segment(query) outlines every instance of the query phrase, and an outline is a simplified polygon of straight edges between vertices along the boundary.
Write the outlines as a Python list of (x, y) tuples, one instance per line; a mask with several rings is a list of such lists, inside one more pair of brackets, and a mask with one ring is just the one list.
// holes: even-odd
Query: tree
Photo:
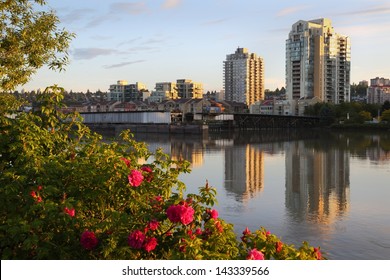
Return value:
[(381, 116), (381, 121), (385, 121), (389, 123), (390, 123), (390, 109), (388, 109), (384, 111), (383, 112)]
[(46, 1), (42, 0), (9, 0), (0, 2), (0, 28), (1, 32), (0, 47), (0, 91), (9, 91), (14, 89), (19, 85), (25, 84), (36, 71), (46, 64), (51, 70), (63, 70), (68, 61), (68, 55), (67, 50), (71, 40), (74, 35), (63, 29), (59, 29), (59, 20), (54, 11), (49, 11), (45, 10)]
[(381, 108), (381, 112), (383, 112), (390, 109), (390, 101), (386, 100), (383, 104)]

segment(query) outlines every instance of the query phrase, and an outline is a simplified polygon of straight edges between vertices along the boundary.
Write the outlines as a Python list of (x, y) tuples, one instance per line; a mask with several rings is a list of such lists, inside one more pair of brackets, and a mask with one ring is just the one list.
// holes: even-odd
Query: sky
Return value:
[(223, 90), (223, 62), (228, 54), (234, 53), (238, 47), (247, 48), (249, 52), (255, 53), (264, 59), (265, 81), (265, 88), (272, 90), (285, 86), (285, 42), (293, 24), (298, 21), (325, 18), (331, 19), (335, 32), (351, 38), (351, 82), (356, 83), (378, 77), (390, 78), (390, 0), (326, 0), (322, 1), (310, 0), (273, 0), (269, 1), (255, 0), (120, 0), (47, 0), (48, 6), (55, 10), (61, 22), (61, 26), (76, 35), (69, 48), (70, 62), (65, 72), (55, 72), (44, 67), (37, 72), (26, 85), (19, 89), (32, 90), (56, 84), (68, 91), (108, 91), (109, 86), (122, 79), (132, 83), (139, 82), (145, 84), (149, 90), (154, 90), (156, 82), (174, 82), (178, 79), (189, 79), (203, 84), (205, 91)]

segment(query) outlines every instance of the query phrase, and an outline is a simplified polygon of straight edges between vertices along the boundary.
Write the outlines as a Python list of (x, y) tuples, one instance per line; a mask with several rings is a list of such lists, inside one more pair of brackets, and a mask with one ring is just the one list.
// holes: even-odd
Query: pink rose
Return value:
[(144, 178), (141, 172), (137, 170), (132, 170), (128, 176), (128, 180), (130, 185), (134, 187), (138, 187), (142, 182)]
[(209, 215), (210, 213), (210, 218), (215, 219), (219, 218), (218, 217), (218, 211), (214, 209), (212, 209), (211, 211), (210, 209)]
[(75, 215), (75, 209), (74, 208), (70, 209), (66, 207), (65, 206), (64, 211), (65, 213), (72, 217), (76, 216)]
[(145, 239), (145, 235), (139, 230), (134, 230), (128, 237), (128, 245), (135, 249), (141, 249), (143, 245)]
[(148, 229), (153, 230), (157, 230), (159, 226), (159, 222), (155, 220), (153, 220), (149, 222), (148, 225)]
[(143, 248), (148, 252), (149, 252), (155, 249), (157, 245), (157, 239), (154, 237), (150, 238), (147, 238), (144, 243)]
[(166, 212), (168, 217), (171, 222), (176, 223), (180, 222), (184, 225), (186, 225), (190, 224), (193, 220), (195, 211), (194, 210), (191, 206), (185, 205), (171, 205), (167, 210)]
[(256, 249), (252, 249), (252, 250), (248, 252), (248, 254), (246, 258), (248, 260), (264, 260), (264, 256), (262, 252), (261, 252)]
[(82, 233), (80, 241), (81, 244), (85, 249), (90, 250), (96, 247), (98, 243), (98, 240), (94, 232), (92, 232), (87, 230)]

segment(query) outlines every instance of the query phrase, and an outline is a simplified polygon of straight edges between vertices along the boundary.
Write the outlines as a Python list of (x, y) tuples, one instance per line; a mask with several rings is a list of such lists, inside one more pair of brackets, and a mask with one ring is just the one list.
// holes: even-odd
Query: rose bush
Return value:
[(175, 161), (159, 150), (152, 155), (144, 143), (135, 142), (129, 131), (124, 131), (118, 141), (102, 141), (102, 137), (84, 126), (78, 114), (61, 114), (62, 88), (51, 87), (37, 97), (39, 109), (28, 113), (18, 112), (15, 118), (10, 118), (9, 109), (0, 108), (0, 130), (0, 176), (0, 249), (2, 259), (244, 259), (323, 259), (320, 249), (311, 246), (305, 242), (298, 248), (284, 243), (276, 236), (261, 227), (252, 233), (247, 227), (241, 237), (235, 234), (232, 225), (221, 219), (213, 207), (216, 202), (216, 190), (207, 183), (199, 189), (199, 193), (184, 195), (185, 185), (177, 179), (180, 174), (190, 172), (189, 163), (185, 161)]

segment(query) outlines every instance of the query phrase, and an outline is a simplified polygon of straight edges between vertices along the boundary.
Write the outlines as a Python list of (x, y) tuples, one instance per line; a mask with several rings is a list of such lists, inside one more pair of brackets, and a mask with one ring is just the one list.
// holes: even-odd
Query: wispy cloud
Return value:
[(116, 14), (121, 13), (121, 14), (125, 13), (126, 14), (137, 15), (147, 13), (149, 9), (144, 1), (141, 1), (137, 2), (120, 2), (114, 3), (110, 5), (110, 14)]
[(299, 5), (301, 6), (288, 7), (281, 10), (277, 13), (278, 18), (279, 17), (283, 17), (289, 15), (294, 14), (301, 11), (309, 8), (309, 6), (307, 5)]
[(116, 64), (109, 65), (105, 65), (104, 68), (107, 69), (118, 68), (123, 67), (129, 65), (145, 62), (147, 60), (138, 60), (134, 61), (129, 61)]
[(202, 25), (210, 26), (211, 25), (217, 25), (225, 22), (229, 20), (228, 18), (224, 18), (222, 19), (218, 19), (204, 22)]
[(91, 28), (101, 24), (105, 22), (109, 22), (116, 21), (121, 19), (121, 15), (139, 15), (144, 14), (149, 12), (149, 9), (145, 1), (140, 1), (136, 2), (120, 2), (112, 3), (109, 7), (107, 12), (96, 17), (88, 23), (86, 27)]
[(376, 6), (359, 10), (353, 10), (339, 14), (342, 15), (349, 15), (366, 16), (375, 15), (390, 14), (390, 5), (385, 5), (381, 6)]
[(132, 39), (121, 42), (116, 46), (121, 47), (126, 46), (130, 47), (125, 51), (128, 53), (133, 53), (151, 51), (158, 51), (161, 45), (165, 43), (166, 41), (165, 39), (158, 36), (156, 37), (148, 38), (144, 38), (140, 36), (139, 37), (133, 38)]
[(172, 9), (178, 7), (181, 3), (183, 1), (179, 0), (166, 0), (162, 3), (161, 7), (164, 9)]
[(88, 16), (93, 15), (94, 12), (95, 14), (95, 9), (85, 8), (83, 9), (78, 9), (72, 10), (65, 14), (60, 15), (60, 18), (62, 23), (71, 24), (78, 21), (85, 19)]
[(112, 54), (119, 53), (118, 51), (113, 49), (95, 48), (76, 48), (72, 53), (75, 59), (78, 60), (88, 60), (96, 58), (94, 57), (110, 55)]
[(338, 28), (340, 34), (348, 35), (348, 36), (356, 38), (365, 38), (381, 36), (381, 37), (383, 41), (388, 39), (388, 37), (384, 37), (381, 35), (385, 34), (389, 34), (390, 32), (390, 25), (386, 24), (381, 25), (373, 24), (360, 24), (356, 25), (342, 26)]

